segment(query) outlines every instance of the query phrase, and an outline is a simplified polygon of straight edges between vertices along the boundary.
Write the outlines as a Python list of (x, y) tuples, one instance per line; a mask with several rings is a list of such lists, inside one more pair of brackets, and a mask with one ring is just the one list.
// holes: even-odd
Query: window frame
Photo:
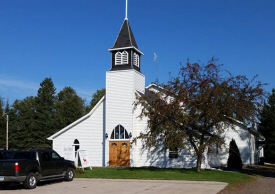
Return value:
[(174, 148), (173, 150), (173, 148), (169, 148), (169, 158), (172, 159), (177, 159), (179, 156), (179, 152), (178, 148)]
[(133, 62), (135, 66), (139, 67), (139, 63), (140, 57), (136, 52), (134, 52), (133, 57)]
[[(120, 124), (116, 126), (112, 131), (111, 135), (110, 140), (128, 140), (130, 139), (128, 131), (121, 125)], [(117, 130), (118, 134), (116, 132)], [(123, 134), (120, 133), (122, 132)]]
[(127, 51), (123, 51), (123, 52), (118, 51), (115, 55), (115, 65), (123, 65), (128, 64), (129, 53)]

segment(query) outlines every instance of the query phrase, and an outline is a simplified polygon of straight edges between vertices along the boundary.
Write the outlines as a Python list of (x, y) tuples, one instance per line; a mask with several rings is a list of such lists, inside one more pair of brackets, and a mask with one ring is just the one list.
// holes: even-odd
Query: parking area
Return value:
[(112, 193), (113, 194), (165, 194), (169, 193), (178, 194), (184, 193), (185, 194), (215, 194), (222, 190), (228, 183), (214, 182), (190, 181), (175, 181), (153, 180), (135, 180), (113, 179), (74, 179), (74, 181), (70, 182), (57, 181), (39, 184), (36, 189), (31, 190), (27, 190), (23, 189), (22, 185), (12, 184), (9, 188), (0, 190), (0, 193), (27, 194), (35, 193), (48, 194), (89, 194), (93, 193), (100, 194)]

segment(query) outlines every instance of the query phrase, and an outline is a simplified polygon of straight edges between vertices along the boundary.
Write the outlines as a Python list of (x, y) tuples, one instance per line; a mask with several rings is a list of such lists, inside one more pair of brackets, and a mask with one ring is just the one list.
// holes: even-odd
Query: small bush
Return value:
[(84, 170), (81, 168), (76, 168), (75, 173), (77, 175), (79, 175), (84, 174)]

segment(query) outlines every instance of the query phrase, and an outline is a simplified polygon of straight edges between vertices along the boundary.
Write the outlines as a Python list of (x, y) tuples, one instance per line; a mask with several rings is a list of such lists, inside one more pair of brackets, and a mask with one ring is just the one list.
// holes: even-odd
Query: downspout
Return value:
[(103, 104), (103, 126), (102, 143), (103, 147), (102, 148), (102, 166), (105, 167), (106, 165), (105, 161), (106, 159), (105, 155), (106, 151), (106, 143), (107, 139), (105, 133), (106, 135), (106, 105), (105, 107), (106, 100)]
[(249, 156), (250, 162), (249, 162), (251, 166), (252, 162), (252, 160), (251, 156), (252, 158), (251, 153), (251, 132), (250, 134), (249, 130), (248, 128), (249, 138)]

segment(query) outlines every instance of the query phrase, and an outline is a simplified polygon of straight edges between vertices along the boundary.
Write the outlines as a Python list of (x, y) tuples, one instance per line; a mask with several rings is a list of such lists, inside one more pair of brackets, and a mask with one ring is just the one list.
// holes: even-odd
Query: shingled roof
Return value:
[(125, 19), (123, 23), (118, 36), (113, 47), (111, 49), (121, 48), (128, 47), (136, 47), (134, 48), (138, 49), (138, 47), (133, 34), (129, 23), (128, 19)]

